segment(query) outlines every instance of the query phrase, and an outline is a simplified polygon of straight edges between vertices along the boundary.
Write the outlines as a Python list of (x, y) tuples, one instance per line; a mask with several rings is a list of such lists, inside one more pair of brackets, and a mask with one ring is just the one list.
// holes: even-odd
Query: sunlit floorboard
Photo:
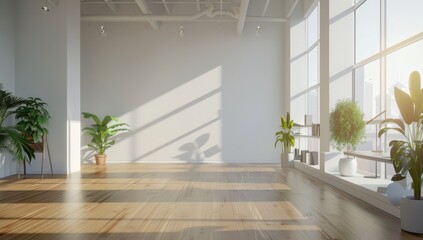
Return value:
[(111, 164), (106, 167), (99, 167), (92, 165), (82, 165), (82, 172), (68, 176), (57, 175), (41, 180), (36, 176), (28, 176), (24, 179), (18, 180), (14, 177), (0, 179), (0, 239), (158, 239), (216, 239), (220, 240), (281, 239), (423, 239), (419, 236), (400, 231), (400, 223), (398, 219), (294, 169), (282, 169), (276, 165), (259, 165), (173, 164)]

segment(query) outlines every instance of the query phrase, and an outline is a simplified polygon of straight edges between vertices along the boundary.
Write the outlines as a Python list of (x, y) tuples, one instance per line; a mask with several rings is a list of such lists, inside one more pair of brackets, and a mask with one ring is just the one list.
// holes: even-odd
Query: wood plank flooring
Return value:
[(60, 175), (51, 176), (41, 180), (36, 176), (30, 176), (25, 179), (8, 178), (0, 179), (0, 239), (123, 239), (174, 240), (183, 239), (200, 240), (215, 239), (219, 240), (344, 239), (360, 240), (423, 239), (422, 237), (401, 231), (398, 219), (295, 169), (282, 169), (275, 165), (222, 165), (200, 164), (111, 164), (106, 167), (99, 167), (92, 165), (82, 165), (82, 172), (68, 176)]

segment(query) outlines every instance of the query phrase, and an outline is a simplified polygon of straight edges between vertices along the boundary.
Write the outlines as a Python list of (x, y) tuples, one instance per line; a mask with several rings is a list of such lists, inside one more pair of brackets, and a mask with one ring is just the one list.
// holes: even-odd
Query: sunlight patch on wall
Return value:
[[(145, 161), (179, 161), (188, 162), (221, 161), (221, 121), (222, 95), (221, 91), (222, 79), (222, 68), (219, 66), (152, 100), (136, 109), (121, 116), (122, 121), (129, 123), (132, 131), (127, 138), (116, 144), (115, 150), (111, 149), (110, 154), (116, 154), (114, 159), (130, 159), (134, 162)], [(121, 148), (126, 148), (126, 152)], [(125, 156), (121, 154), (131, 154)]]

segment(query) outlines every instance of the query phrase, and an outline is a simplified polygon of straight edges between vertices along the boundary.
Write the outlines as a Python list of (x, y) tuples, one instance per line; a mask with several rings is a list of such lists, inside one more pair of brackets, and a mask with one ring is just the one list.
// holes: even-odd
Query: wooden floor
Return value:
[(123, 164), (100, 167), (89, 165), (82, 166), (82, 173), (65, 176), (55, 176), (42, 180), (31, 177), (19, 180), (14, 178), (0, 179), (0, 239), (167, 239), (171, 240), (184, 239), (200, 240), (211, 239), (243, 240), (258, 239), (363, 239), (367, 240), (412, 239), (423, 239), (419, 236), (400, 231), (400, 223), (398, 219), (294, 169), (281, 169), (277, 166), (269, 165), (146, 164)]

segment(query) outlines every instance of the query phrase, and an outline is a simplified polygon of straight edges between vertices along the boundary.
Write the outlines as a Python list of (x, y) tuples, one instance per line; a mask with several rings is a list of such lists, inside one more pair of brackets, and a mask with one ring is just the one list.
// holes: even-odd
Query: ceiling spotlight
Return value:
[(105, 28), (105, 26), (103, 25), (100, 26), (100, 31), (103, 37), (106, 37), (107, 35)]
[(256, 36), (259, 37), (261, 36), (261, 27), (259, 24), (256, 29)]
[(50, 11), (49, 6), (48, 8), (47, 0), (45, 0), (43, 5), (42, 5), (41, 9), (45, 11)]
[(180, 28), (179, 36), (182, 37), (184, 37), (184, 27), (182, 26), (178, 27)]

